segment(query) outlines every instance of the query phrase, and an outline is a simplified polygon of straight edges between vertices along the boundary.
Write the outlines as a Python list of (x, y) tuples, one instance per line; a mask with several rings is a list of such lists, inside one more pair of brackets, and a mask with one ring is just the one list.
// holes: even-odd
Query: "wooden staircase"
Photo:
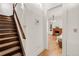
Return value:
[(15, 22), (13, 17), (11, 16), (6, 16), (0, 15), (0, 56), (22, 56), (23, 54), (20, 42), (17, 30)]

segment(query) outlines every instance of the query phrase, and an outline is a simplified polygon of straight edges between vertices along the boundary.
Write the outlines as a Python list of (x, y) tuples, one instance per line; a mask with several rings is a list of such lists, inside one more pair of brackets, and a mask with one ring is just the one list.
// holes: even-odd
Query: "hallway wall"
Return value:
[[(22, 11), (21, 6), (21, 4), (18, 4), (16, 8), (17, 13), (19, 17), (21, 24), (26, 35), (27, 40), (26, 38), (26, 40), (22, 39), (23, 44), (25, 52), (26, 52), (26, 55), (31, 56), (29, 55), (35, 56), (39, 54), (39, 53), (43, 51), (44, 47), (44, 43), (42, 42), (44, 42), (43, 37), (43, 15), (42, 11), (39, 7), (39, 5), (37, 5), (30, 3), (32, 4), (28, 3), (30, 4), (24, 4), (24, 8)], [(39, 20), (39, 23), (36, 23), (36, 20)], [(22, 13), (23, 13), (23, 14), (22, 15)], [(23, 17), (22, 18), (22, 16), (23, 16)]]
[(0, 3), (0, 14), (3, 15), (9, 16), (13, 15), (13, 8), (12, 3)]
[[(52, 27), (55, 28), (57, 26), (61, 28), (62, 28), (62, 24), (63, 20), (62, 15), (63, 11), (63, 7), (61, 6), (62, 7), (58, 7), (54, 9), (48, 10), (48, 14), (47, 12), (48, 16), (48, 20), (52, 20)], [(53, 18), (53, 16), (54, 16), (54, 17)]]
[(79, 3), (78, 5), (76, 4), (72, 4), (72, 7), (71, 5), (72, 8), (68, 8), (68, 16), (67, 14), (68, 18), (67, 22), (68, 20), (68, 25), (67, 30), (68, 28), (68, 33), (67, 46), (67, 55), (70, 56), (79, 56)]

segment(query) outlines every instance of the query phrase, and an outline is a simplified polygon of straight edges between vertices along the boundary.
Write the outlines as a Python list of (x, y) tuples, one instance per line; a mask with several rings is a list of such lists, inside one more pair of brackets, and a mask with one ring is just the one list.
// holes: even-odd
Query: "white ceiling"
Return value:
[(27, 7), (31, 9), (31, 10), (35, 8), (43, 10), (47, 10), (57, 6), (58, 5), (60, 5), (60, 3), (27, 3), (27, 5), (26, 3)]
[(43, 8), (46, 10), (53, 8), (61, 4), (62, 3), (42, 3)]

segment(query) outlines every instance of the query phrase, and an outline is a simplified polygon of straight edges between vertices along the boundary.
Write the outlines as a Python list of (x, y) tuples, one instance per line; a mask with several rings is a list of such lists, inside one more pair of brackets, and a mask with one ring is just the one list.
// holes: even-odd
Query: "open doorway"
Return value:
[[(57, 11), (57, 9), (55, 9), (53, 11), (52, 10), (48, 12), (48, 50), (49, 51), (48, 54), (49, 56), (61, 56), (62, 55), (62, 33), (63, 33), (63, 29), (62, 29), (63, 28), (62, 26), (64, 25), (62, 25), (63, 19), (62, 19), (62, 12), (61, 11), (63, 11), (59, 8), (59, 11)], [(56, 11), (56, 13), (54, 13)], [(53, 12), (54, 11), (54, 12)]]

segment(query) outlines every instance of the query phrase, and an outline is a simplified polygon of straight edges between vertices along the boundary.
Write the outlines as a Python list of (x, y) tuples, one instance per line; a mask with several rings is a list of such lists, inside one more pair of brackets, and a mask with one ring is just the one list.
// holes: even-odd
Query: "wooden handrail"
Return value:
[(13, 17), (15, 13), (16, 19), (17, 21), (22, 34), (22, 36), (25, 40), (26, 38), (26, 37), (21, 26), (19, 19), (15, 10), (15, 8), (17, 4), (18, 3), (14, 4), (13, 5)]

